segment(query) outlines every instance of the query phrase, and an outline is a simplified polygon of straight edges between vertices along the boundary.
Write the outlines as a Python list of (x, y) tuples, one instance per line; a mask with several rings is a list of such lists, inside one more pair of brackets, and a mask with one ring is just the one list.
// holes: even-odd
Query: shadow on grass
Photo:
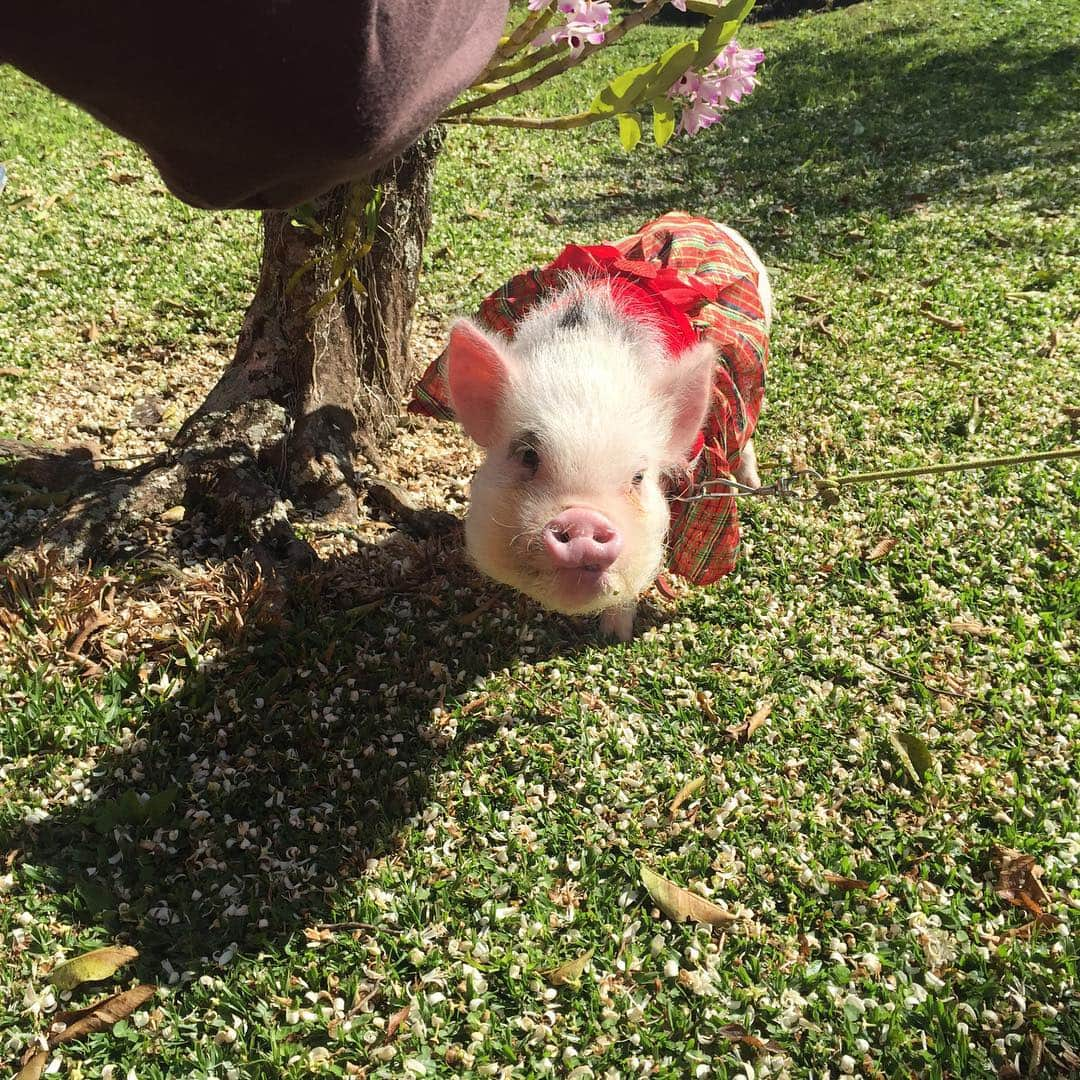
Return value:
[(770, 231), (778, 250), (841, 219), (845, 229), (858, 212), (901, 213), (927, 198), (982, 186), (975, 198), (995, 197), (985, 179), (1011, 170), (1038, 154), (1040, 169), (1020, 181), (1020, 194), (1040, 208), (1064, 211), (1077, 199), (1075, 141), (1060, 119), (1074, 104), (1063, 84), (1080, 59), (1080, 46), (1044, 38), (1003, 37), (969, 48), (945, 48), (929, 24), (858, 31), (854, 22), (850, 36), (825, 48), (810, 40), (780, 45), (769, 54), (762, 88), (730, 115), (721, 131), (675, 142), (630, 189), (609, 199), (569, 199), (560, 203), (568, 219), (604, 226), (614, 211), (639, 212), (644, 220), (677, 206), (717, 210), (717, 204), (735, 204), (728, 220), (745, 223), (765, 249)]
[[(201, 971), (231, 949), (249, 953), (317, 923), (344, 920), (383, 922), (362, 875), (369, 859), (402, 849), (416, 832), (436, 776), (500, 726), (500, 705), (484, 700), (459, 721), (443, 722), (432, 710), (453, 703), (480, 678), (527, 658), (572, 654), (597, 641), (591, 625), (557, 617), (538, 628), (535, 608), (483, 583), (461, 558), (459, 536), (412, 544), (413, 565), (402, 571), (402, 548), (363, 548), (357, 556), (327, 561), (289, 587), (272, 590), (244, 613), (245, 628), (212, 665), (188, 675), (180, 691), (156, 705), (135, 706), (139, 688), (133, 671), (124, 716), (134, 734), (97, 758), (85, 781), (97, 798), (1, 838), (0, 850), (16, 849), (27, 876), (59, 897), (64, 918), (136, 945), (145, 978), (160, 979), (160, 962)], [(452, 864), (428, 874), (429, 887), (488, 897), (484, 882), (467, 881)], [(42, 733), (31, 753), (80, 758)], [(514, 706), (515, 725), (544, 725), (525, 700)]]

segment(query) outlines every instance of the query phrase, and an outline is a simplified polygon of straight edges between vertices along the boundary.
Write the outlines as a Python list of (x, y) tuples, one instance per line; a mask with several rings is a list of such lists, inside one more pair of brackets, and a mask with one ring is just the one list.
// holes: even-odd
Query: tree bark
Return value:
[(435, 128), (369, 182), (383, 191), (372, 249), (354, 264), (362, 290), (346, 282), (329, 303), (319, 303), (331, 287), (334, 256), (342, 244), (354, 189), (339, 186), (314, 202), (315, 229), (295, 224), (293, 214), (275, 211), (263, 213), (264, 246), (257, 291), (245, 317), (234, 359), (197, 413), (184, 426), (178, 439), (183, 445), (197, 420), (210, 413), (228, 413), (244, 402), (265, 398), (284, 408), (288, 424), (283, 436), (280, 476), (287, 496), (329, 517), (355, 514), (357, 466), (377, 458), (377, 448), (391, 435), (402, 399), (417, 373), (407, 346), (424, 244), (431, 218), (431, 196), (435, 162), (444, 136)]
[[(371, 249), (352, 263), (359, 289), (349, 280), (325, 303), (350, 213), (367, 199), (368, 187), (342, 186), (321, 197), (313, 206), (314, 228), (294, 225), (294, 215), (280, 211), (263, 213), (264, 246), (258, 288), (245, 317), (234, 358), (201, 407), (186, 421), (170, 450), (131, 472), (95, 468), (95, 463), (0, 447), (0, 455), (19, 457), (22, 476), (63, 480), (62, 511), (40, 532), (34, 527), (21, 543), (41, 540), (72, 561), (138, 550), (161, 533), (164, 524), (185, 520), (187, 510), (209, 514), (211, 530), (276, 557), (303, 563), (313, 554), (294, 534), (289, 517), (297, 503), (325, 518), (346, 519), (357, 515), (358, 467), (378, 463), (378, 447), (387, 440), (416, 371), (409, 350), (409, 333), (425, 238), (430, 225), (434, 167), (444, 134), (435, 128), (369, 182), (383, 191)], [(400, 505), (402, 523), (421, 532), (447, 523), (429, 521), (430, 513)], [(381, 499), (401, 502), (376, 484)]]

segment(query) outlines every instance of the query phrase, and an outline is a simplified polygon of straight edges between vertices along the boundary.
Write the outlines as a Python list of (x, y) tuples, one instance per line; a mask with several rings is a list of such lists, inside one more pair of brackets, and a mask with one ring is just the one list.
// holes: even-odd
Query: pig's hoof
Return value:
[(625, 643), (633, 639), (635, 608), (611, 608), (602, 613), (600, 622), (602, 633)]

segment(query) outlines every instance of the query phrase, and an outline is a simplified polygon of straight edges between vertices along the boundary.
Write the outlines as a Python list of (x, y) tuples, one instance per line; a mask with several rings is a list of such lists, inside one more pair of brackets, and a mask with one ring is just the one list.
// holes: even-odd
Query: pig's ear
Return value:
[(499, 404), (504, 395), (513, 370), (513, 363), (496, 341), (469, 320), (461, 319), (452, 325), (447, 353), (447, 374), (451, 404), (455, 414), (469, 435), (481, 446), (488, 446), (495, 434)]
[(672, 409), (672, 428), (666, 454), (671, 462), (685, 460), (701, 431), (711, 402), (716, 354), (713, 346), (701, 340), (673, 360), (665, 361), (655, 386), (658, 396), (668, 401)]

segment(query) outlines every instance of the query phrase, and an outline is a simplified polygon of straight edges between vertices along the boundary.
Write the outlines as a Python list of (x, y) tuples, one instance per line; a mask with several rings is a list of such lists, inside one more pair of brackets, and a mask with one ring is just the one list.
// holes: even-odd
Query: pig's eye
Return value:
[(644, 471), (639, 471), (633, 475), (632, 482), (635, 487), (640, 486), (643, 482), (645, 474)]
[(521, 460), (524, 467), (534, 476), (538, 470), (540, 463), (539, 455), (535, 449), (528, 447), (521, 451)]
[(510, 442), (509, 455), (511, 459), (519, 460), (531, 479), (536, 475), (540, 465), (540, 456), (535, 447), (539, 442), (537, 434), (531, 431), (525, 431)]

